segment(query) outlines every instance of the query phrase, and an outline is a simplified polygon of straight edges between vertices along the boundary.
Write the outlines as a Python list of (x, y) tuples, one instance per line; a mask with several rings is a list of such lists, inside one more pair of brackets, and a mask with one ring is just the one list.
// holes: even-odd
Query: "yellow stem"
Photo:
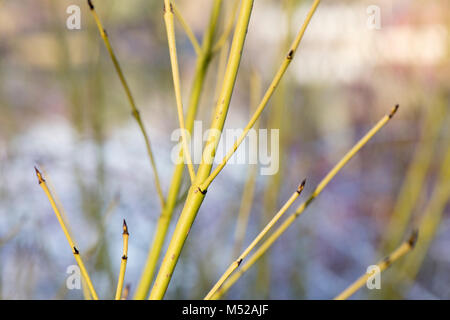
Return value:
[(212, 163), (217, 146), (220, 140), (220, 134), (223, 128), (227, 114), (238, 71), (239, 67), (253, 4), (253, 0), (243, 0), (233, 39), (227, 66), (220, 96), (216, 106), (214, 119), (211, 125), (211, 129), (203, 152), (202, 161), (198, 169), (195, 183), (190, 189), (184, 206), (177, 223), (172, 237), (150, 294), (150, 299), (162, 299), (167, 289), (182, 249), (192, 225), (205, 196), (205, 192), (198, 188), (198, 184), (205, 180), (211, 171)]
[(172, 2), (172, 6), (175, 16), (180, 23), (186, 34), (189, 39), (190, 40), (197, 55), (201, 55), (201, 48), (197, 39), (195, 35), (190, 27), (184, 19), (181, 13), (174, 2)]
[(227, 269), (220, 279), (217, 282), (209, 292), (204, 299), (206, 300), (210, 300), (220, 287), (239, 266), (241, 263), (256, 246), (261, 240), (279, 220), (299, 196), (304, 188), (305, 179), (299, 186), (289, 199), (278, 212), (264, 228), (257, 236), (252, 242), (241, 254)]
[[(403, 243), (394, 251), (388, 256), (376, 264), (381, 272), (382, 272), (395, 262), (413, 249), (416, 243), (418, 235), (418, 231), (414, 231), (408, 240)], [(351, 296), (358, 290), (367, 283), (367, 280), (376, 272), (375, 270), (371, 273), (366, 273), (359, 278), (352, 284), (340, 294), (333, 299), (335, 300), (346, 300)]]
[(415, 280), (425, 259), (431, 244), (440, 226), (445, 209), (450, 200), (450, 148), (448, 148), (441, 163), (437, 181), (434, 186), (428, 202), (425, 207), (423, 215), (416, 222), (421, 231), (421, 240), (418, 244), (413, 253), (406, 258), (404, 262), (401, 263), (401, 277), (396, 277), (395, 282), (406, 280), (410, 283)]
[[(220, 51), (218, 55), (218, 60), (216, 72), (216, 78), (214, 91), (214, 95), (213, 95), (215, 103), (217, 103), (219, 95), (220, 95), (221, 89), (223, 83), (221, 82), (223, 81), (226, 68), (229, 49), (229, 42), (227, 41)], [(211, 113), (211, 117), (215, 115)], [(212, 122), (212, 118), (211, 118), (211, 122)]]
[(292, 214), (267, 238), (257, 250), (241, 268), (240, 270), (232, 275), (215, 294), (211, 299), (217, 299), (227, 292), (232, 285), (268, 250), (271, 246), (305, 210), (322, 191), (326, 186), (334, 177), (349, 161), (382, 127), (394, 116), (398, 109), (398, 105), (396, 105), (389, 114), (385, 116), (363, 137), (355, 144), (322, 180), (307, 200), (300, 205), (293, 214)]
[(87, 286), (86, 282), (83, 277), (81, 282), (82, 288), (82, 290), (84, 298), (84, 300), (92, 300), (90, 292), (88, 287)]
[(68, 241), (75, 259), (79, 266), (82, 276), (86, 282), (89, 289), (90, 293), (94, 300), (98, 300), (98, 297), (84, 264), (79, 252), (65, 224), (60, 211), (42, 175), (39, 170), (35, 167), (36, 174), (40, 185), (44, 191), (49, 201), (65, 235)]
[(420, 194), (423, 190), (423, 184), (427, 177), (427, 173), (431, 164), (436, 147), (439, 134), (445, 122), (443, 121), (446, 117), (448, 107), (445, 102), (437, 101), (424, 110), (424, 124), (422, 130), (421, 140), (416, 148), (414, 156), (409, 166), (403, 183), (399, 193), (391, 216), (385, 232), (386, 237), (379, 249), (382, 252), (391, 252), (400, 241), (410, 220), (414, 210), (420, 198)]
[(182, 142), (183, 146), (183, 154), (186, 160), (191, 181), (193, 184), (195, 177), (195, 173), (189, 148), (187, 140), (184, 117), (181, 93), (179, 69), (178, 63), (174, 25), (174, 20), (173, 7), (170, 0), (164, 0), (164, 19), (166, 27), (168, 40), (173, 79), (177, 108), (180, 129), (181, 129)]
[(121, 260), (121, 264), (120, 269), (118, 282), (116, 291), (115, 300), (120, 300), (122, 296), (122, 292), (123, 288), (124, 280), (126, 269), (128, 257), (128, 242), (129, 234), (127, 225), (125, 220), (123, 220), (123, 234), (122, 232), (123, 240), (123, 252)]
[(228, 161), (233, 155), (247, 135), (250, 130), (258, 119), (269, 101), (291, 62), (292, 61), (309, 23), (321, 0), (315, 0), (303, 24), (288, 53), (272, 81), (258, 107), (254, 114), (246, 126), (242, 133), (233, 146), (227, 153), (221, 162), (209, 176), (200, 186), (200, 190), (207, 190), (208, 187), (225, 166)]
[(150, 140), (148, 134), (136, 105), (130, 89), (114, 52), (111, 45), (107, 34), (99, 18), (91, 0), (88, 0), (88, 4), (106, 48), (109, 54), (119, 78), (127, 96), (132, 112), (133, 117), (134, 117), (138, 124), (145, 141), (147, 152), (148, 153), (155, 180), (155, 184), (158, 195), (160, 201), (161, 207), (164, 207), (164, 197), (161, 185), (157, 171), (156, 165), (151, 147)]
[[(70, 235), (74, 234), (69, 223), (67, 215), (57, 194), (53, 185), (51, 177), (49, 173), (48, 173), (43, 165), (40, 165), (41, 175), (45, 176), (45, 182), (48, 189), (51, 194), (54, 201), (59, 210), (60, 214), (68, 232)], [(90, 293), (85, 280), (83, 277), (81, 282), (83, 295), (85, 300), (92, 300)], [(91, 251), (91, 247), (85, 251), (84, 255), (85, 259), (89, 260), (89, 258)], [(73, 242), (76, 243), (76, 240), (72, 237)]]
[(233, 28), (234, 22), (236, 17), (236, 13), (238, 8), (239, 1), (235, 0), (232, 7), (231, 14), (227, 23), (225, 27), (225, 29), (221, 36), (220, 36), (218, 41), (214, 45), (212, 51), (215, 52), (219, 51), (227, 41), (229, 36), (230, 35)]
[[(155, 270), (166, 236), (167, 232), (176, 204), (184, 170), (184, 163), (176, 164), (169, 188), (165, 205), (160, 214), (157, 225), (156, 230), (146, 261), (143, 271), (134, 295), (134, 299), (141, 300), (147, 297), (151, 282), (153, 278)], [(189, 132), (192, 132), (195, 118), (197, 112), (206, 75), (212, 56), (211, 48), (214, 37), (221, 8), (222, 0), (215, 0), (211, 11), (209, 25), (204, 35), (202, 42), (202, 54), (197, 57), (196, 67), (191, 90), (186, 119), (186, 127)]]

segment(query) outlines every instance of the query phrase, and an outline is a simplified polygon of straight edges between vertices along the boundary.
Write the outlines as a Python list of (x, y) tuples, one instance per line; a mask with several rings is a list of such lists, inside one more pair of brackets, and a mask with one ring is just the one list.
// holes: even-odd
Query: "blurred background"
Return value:
[[(360, 289), (353, 299), (450, 299), (450, 221), (448, 201), (450, 194), (450, 41), (450, 5), (449, 1), (375, 0), (365, 1), (323, 0), (313, 18), (293, 62), (261, 118), (259, 128), (280, 130), (280, 167), (277, 175), (262, 176), (256, 165), (234, 164), (226, 167), (210, 187), (182, 253), (165, 298), (202, 299), (235, 256), (238, 213), (247, 210), (249, 219), (242, 245), (248, 245), (306, 176), (307, 184), (298, 206), (353, 144), (398, 102), (400, 111), (338, 175), (306, 211), (273, 246), (266, 255), (231, 288), (228, 299), (331, 299), (406, 239), (410, 230), (418, 225), (421, 231), (416, 249), (381, 275), (381, 290)], [(135, 290), (156, 228), (160, 207), (142, 136), (132, 116), (126, 97), (84, 0), (0, 0), (0, 299), (83, 299), (82, 291), (66, 289), (67, 267), (76, 263), (54, 213), (37, 182), (33, 167), (39, 165), (62, 205), (99, 296), (110, 299), (114, 296), (122, 251), (122, 219), (126, 218), (130, 232), (129, 257), (125, 281)], [(133, 93), (150, 136), (164, 193), (168, 190), (174, 166), (170, 152), (177, 142), (170, 139), (178, 123), (161, 1), (127, 0), (94, 1)], [(256, 97), (267, 88), (313, 1), (282, 0), (256, 0), (225, 128), (243, 128), (249, 119), (252, 93)], [(207, 130), (213, 109), (225, 48), (213, 56), (208, 70), (197, 116)], [(187, 104), (197, 55), (185, 33), (175, 21), (183, 100)], [(208, 22), (212, 0), (177, 0), (176, 5), (200, 42)], [(68, 5), (81, 7), (81, 30), (69, 30), (66, 25)], [(224, 31), (232, 13), (234, 0), (225, 0), (221, 9), (216, 41)], [(179, 217), (189, 179), (186, 171), (172, 223)], [(379, 8), (379, 26), (370, 19)]]

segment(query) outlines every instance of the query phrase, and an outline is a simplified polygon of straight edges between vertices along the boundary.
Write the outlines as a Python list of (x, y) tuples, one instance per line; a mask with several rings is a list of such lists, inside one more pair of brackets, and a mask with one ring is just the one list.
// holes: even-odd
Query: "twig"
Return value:
[(189, 39), (190, 40), (197, 55), (201, 55), (201, 48), (197, 39), (195, 35), (190, 27), (184, 19), (181, 13), (174, 2), (172, 2), (172, 6), (175, 16), (180, 23), (186, 34)]
[[(45, 176), (45, 182), (47, 187), (52, 195), (53, 198), (57, 207), (68, 232), (71, 236), (73, 234), (67, 215), (65, 211), (57, 193), (52, 182), (51, 175), (46, 171), (45, 166), (41, 165), (40, 166), (41, 175)], [(83, 277), (81, 282), (83, 295), (85, 300), (92, 300), (92, 298), (85, 280)], [(88, 261), (91, 254), (91, 248), (88, 248), (84, 254), (86, 261)], [(72, 236), (73, 243), (76, 243), (76, 239)]]
[[(418, 231), (416, 229), (411, 235), (408, 240), (401, 244), (397, 249), (384, 259), (377, 263), (380, 273), (386, 269), (403, 256), (409, 252), (413, 249), (416, 243), (418, 235)], [(366, 273), (358, 279), (340, 294), (333, 299), (335, 300), (345, 300), (347, 299), (363, 286), (364, 286), (369, 278), (374, 275), (375, 270), (371, 273)]]
[(161, 207), (164, 207), (164, 197), (155, 162), (153, 153), (151, 147), (150, 140), (148, 134), (136, 105), (130, 89), (114, 52), (105, 29), (104, 29), (91, 0), (88, 0), (88, 4), (91, 12), (97, 25), (98, 29), (103, 40), (107, 50), (113, 63), (118, 76), (127, 96), (132, 112), (133, 116), (137, 122), (144, 138), (146, 146), (154, 176), (156, 189), (160, 200)]
[(382, 127), (392, 118), (397, 111), (399, 106), (397, 104), (389, 114), (385, 115), (371, 130), (354, 145), (322, 180), (307, 200), (300, 205), (293, 214), (292, 214), (266, 239), (257, 250), (241, 268), (241, 269), (232, 275), (215, 294), (211, 299), (217, 299), (227, 292), (232, 285), (253, 265), (289, 227), (304, 211), (324, 189), (327, 185), (335, 176), (353, 157)]
[(380, 247), (380, 252), (391, 252), (400, 241), (406, 230), (409, 221), (420, 197), (427, 174), (433, 158), (434, 151), (436, 147), (439, 134), (443, 126), (448, 107), (444, 102), (437, 101), (425, 111), (424, 120), (420, 142), (417, 147), (412, 161), (408, 168), (405, 178), (398, 196), (391, 216), (385, 232), (385, 240)]
[[(171, 181), (165, 205), (160, 214), (157, 225), (156, 230), (146, 261), (141, 277), (135, 292), (134, 299), (142, 300), (147, 297), (151, 282), (153, 279), (155, 268), (159, 258), (161, 251), (178, 197), (178, 195), (184, 171), (184, 163), (175, 164), (175, 169)], [(187, 111), (186, 122), (186, 129), (190, 132), (192, 132), (194, 121), (196, 116), (201, 95), (207, 71), (210, 64), (212, 54), (211, 48), (215, 33), (221, 6), (223, 0), (215, 0), (212, 6), (209, 24), (202, 41), (202, 54), (197, 57), (196, 67)]]
[(39, 170), (35, 166), (35, 169), (39, 184), (44, 191), (52, 207), (71, 248), (73, 254), (80, 268), (81, 273), (86, 282), (89, 289), (90, 293), (94, 300), (98, 300), (98, 297), (84, 264), (79, 251), (76, 246), (65, 224), (59, 209), (42, 175)]
[(226, 68), (227, 61), (229, 48), (230, 44), (227, 40), (226, 42), (218, 54), (218, 60), (216, 72), (216, 78), (214, 92), (214, 102), (217, 103), (219, 95), (221, 90), (222, 82), (223, 81)]
[(123, 252), (121, 260), (121, 264), (120, 269), (118, 282), (116, 291), (115, 300), (120, 300), (122, 296), (122, 292), (125, 274), (126, 270), (128, 255), (128, 242), (129, 234), (127, 225), (125, 219), (123, 221), (123, 234), (122, 232), (123, 240)]
[(92, 298), (88, 287), (83, 277), (81, 280), (81, 282), (82, 290), (84, 298), (84, 300), (92, 300)]
[(212, 51), (215, 52), (219, 51), (224, 45), (227, 41), (229, 36), (230, 35), (233, 28), (234, 22), (236, 18), (236, 15), (239, 3), (239, 0), (235, 0), (233, 4), (230, 16), (228, 21), (223, 32), (219, 38), (219, 39), (214, 45)]
[(278, 212), (264, 228), (256, 237), (252, 242), (241, 254), (227, 269), (220, 279), (217, 282), (205, 297), (205, 300), (210, 300), (220, 287), (239, 266), (242, 262), (261, 240), (279, 220), (294, 202), (300, 195), (304, 188), (306, 180), (303, 181), (289, 199)]
[(418, 218), (417, 225), (421, 231), (421, 240), (414, 252), (406, 258), (404, 262), (401, 263), (401, 275), (392, 281), (396, 282), (401, 281), (406, 278), (410, 282), (415, 280), (422, 266), (424, 260), (435, 236), (439, 229), (445, 209), (450, 201), (450, 146), (448, 145), (450, 141), (446, 141), (447, 146), (447, 150), (441, 163), (438, 175), (438, 178), (434, 186), (428, 202), (425, 207), (423, 215)]
[(189, 148), (186, 133), (182, 101), (179, 70), (177, 54), (175, 34), (174, 27), (174, 20), (173, 7), (170, 0), (164, 0), (164, 19), (167, 33), (171, 64), (172, 70), (173, 82), (176, 100), (179, 123), (181, 131), (182, 142), (183, 146), (183, 155), (186, 160), (191, 181), (193, 184), (195, 177), (195, 173)]
[(307, 16), (305, 21), (291, 47), (288, 53), (276, 74), (254, 114), (233, 146), (227, 153), (221, 162), (202, 184), (198, 187), (202, 190), (205, 191), (215, 178), (225, 166), (228, 161), (233, 155), (257, 120), (266, 106), (275, 90), (280, 82), (285, 72), (292, 61), (309, 23), (321, 0), (315, 0)]
[(233, 39), (223, 85), (215, 111), (215, 116), (211, 126), (203, 154), (202, 161), (197, 172), (195, 183), (191, 188), (177, 224), (150, 294), (150, 299), (162, 299), (166, 291), (187, 236), (205, 196), (205, 191), (198, 188), (198, 184), (204, 181), (211, 171), (212, 161), (218, 144), (220, 140), (220, 133), (223, 128), (227, 114), (238, 71), (241, 59), (244, 44), (253, 4), (253, 0), (243, 0)]

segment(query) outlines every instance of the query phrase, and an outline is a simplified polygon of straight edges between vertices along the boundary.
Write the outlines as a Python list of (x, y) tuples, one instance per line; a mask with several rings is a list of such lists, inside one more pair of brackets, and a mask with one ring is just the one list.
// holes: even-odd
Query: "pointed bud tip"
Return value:
[(389, 115), (389, 118), (392, 118), (398, 110), (399, 108), (399, 104), (396, 104), (395, 106), (391, 111)]
[(40, 185), (42, 183), (44, 182), (45, 182), (45, 181), (41, 173), (35, 165), (34, 167), (36, 174), (37, 177)]
[(306, 183), (306, 179), (304, 179), (298, 187), (297, 189), (297, 193), (298, 193), (300, 194), (304, 188), (304, 187)]
[(128, 230), (127, 224), (125, 219), (123, 219), (123, 234), (129, 235)]

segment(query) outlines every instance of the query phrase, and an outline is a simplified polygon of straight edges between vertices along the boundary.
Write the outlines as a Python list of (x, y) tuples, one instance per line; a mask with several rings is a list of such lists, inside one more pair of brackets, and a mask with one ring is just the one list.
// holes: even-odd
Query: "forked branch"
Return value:
[(172, 2), (172, 6), (175, 16), (180, 23), (186, 34), (189, 39), (190, 40), (197, 55), (201, 54), (202, 50), (194, 33), (191, 28), (185, 20), (176, 5), (175, 2)]
[(278, 212), (264, 228), (256, 237), (252, 242), (232, 264), (230, 265), (222, 276), (206, 296), (204, 300), (210, 300), (220, 287), (239, 266), (242, 262), (261, 240), (279, 220), (294, 202), (298, 198), (302, 192), (305, 186), (306, 180), (302, 180), (304, 181), (298, 186), (297, 190), (293, 193), (289, 199)]
[(181, 134), (183, 149), (182, 153), (187, 163), (189, 174), (191, 179), (191, 183), (193, 183), (195, 178), (195, 173), (187, 139), (185, 124), (183, 107), (182, 103), (180, 78), (177, 54), (174, 26), (174, 16), (172, 3), (168, 0), (164, 0), (164, 19), (166, 27), (172, 71), (173, 81), (175, 93), (177, 108), (180, 130), (181, 128)]
[(35, 167), (36, 176), (37, 176), (39, 184), (44, 191), (60, 224), (63, 231), (67, 239), (70, 246), (75, 259), (80, 269), (82, 276), (86, 282), (90, 293), (94, 300), (98, 300), (98, 297), (88, 273), (83, 261), (80, 255), (80, 253), (72, 238), (68, 229), (63, 219), (60, 211), (53, 196), (50, 191), (48, 187), (44, 178), (39, 170)]
[(241, 268), (231, 276), (228, 279), (211, 299), (218, 299), (229, 290), (232, 285), (255, 263), (288, 228), (304, 211), (314, 200), (337, 174), (360, 150), (364, 146), (368, 143), (375, 134), (383, 128), (396, 113), (399, 107), (397, 104), (389, 114), (385, 115), (381, 120), (370, 129), (368, 133), (359, 140), (343, 157), (322, 180), (312, 193), (307, 200), (300, 205), (293, 214), (292, 214), (267, 238), (249, 259)]
[(289, 51), (264, 95), (258, 107), (243, 131), (231, 149), (227, 153), (221, 162), (208, 177), (199, 187), (202, 191), (206, 191), (208, 187), (225, 166), (247, 135), (250, 130), (258, 119), (269, 101), (294, 57), (308, 25), (312, 18), (321, 0), (315, 0), (301, 28), (291, 46)]
[[(390, 266), (406, 254), (410, 252), (415, 246), (418, 236), (418, 230), (413, 231), (408, 240), (404, 242), (394, 251), (389, 255), (382, 260), (377, 263), (376, 265), (379, 269), (380, 274)], [(368, 282), (366, 281), (378, 271), (375, 269), (370, 273), (366, 273), (359, 278), (352, 284), (340, 294), (333, 299), (335, 300), (346, 300), (351, 296), (358, 290)]]

